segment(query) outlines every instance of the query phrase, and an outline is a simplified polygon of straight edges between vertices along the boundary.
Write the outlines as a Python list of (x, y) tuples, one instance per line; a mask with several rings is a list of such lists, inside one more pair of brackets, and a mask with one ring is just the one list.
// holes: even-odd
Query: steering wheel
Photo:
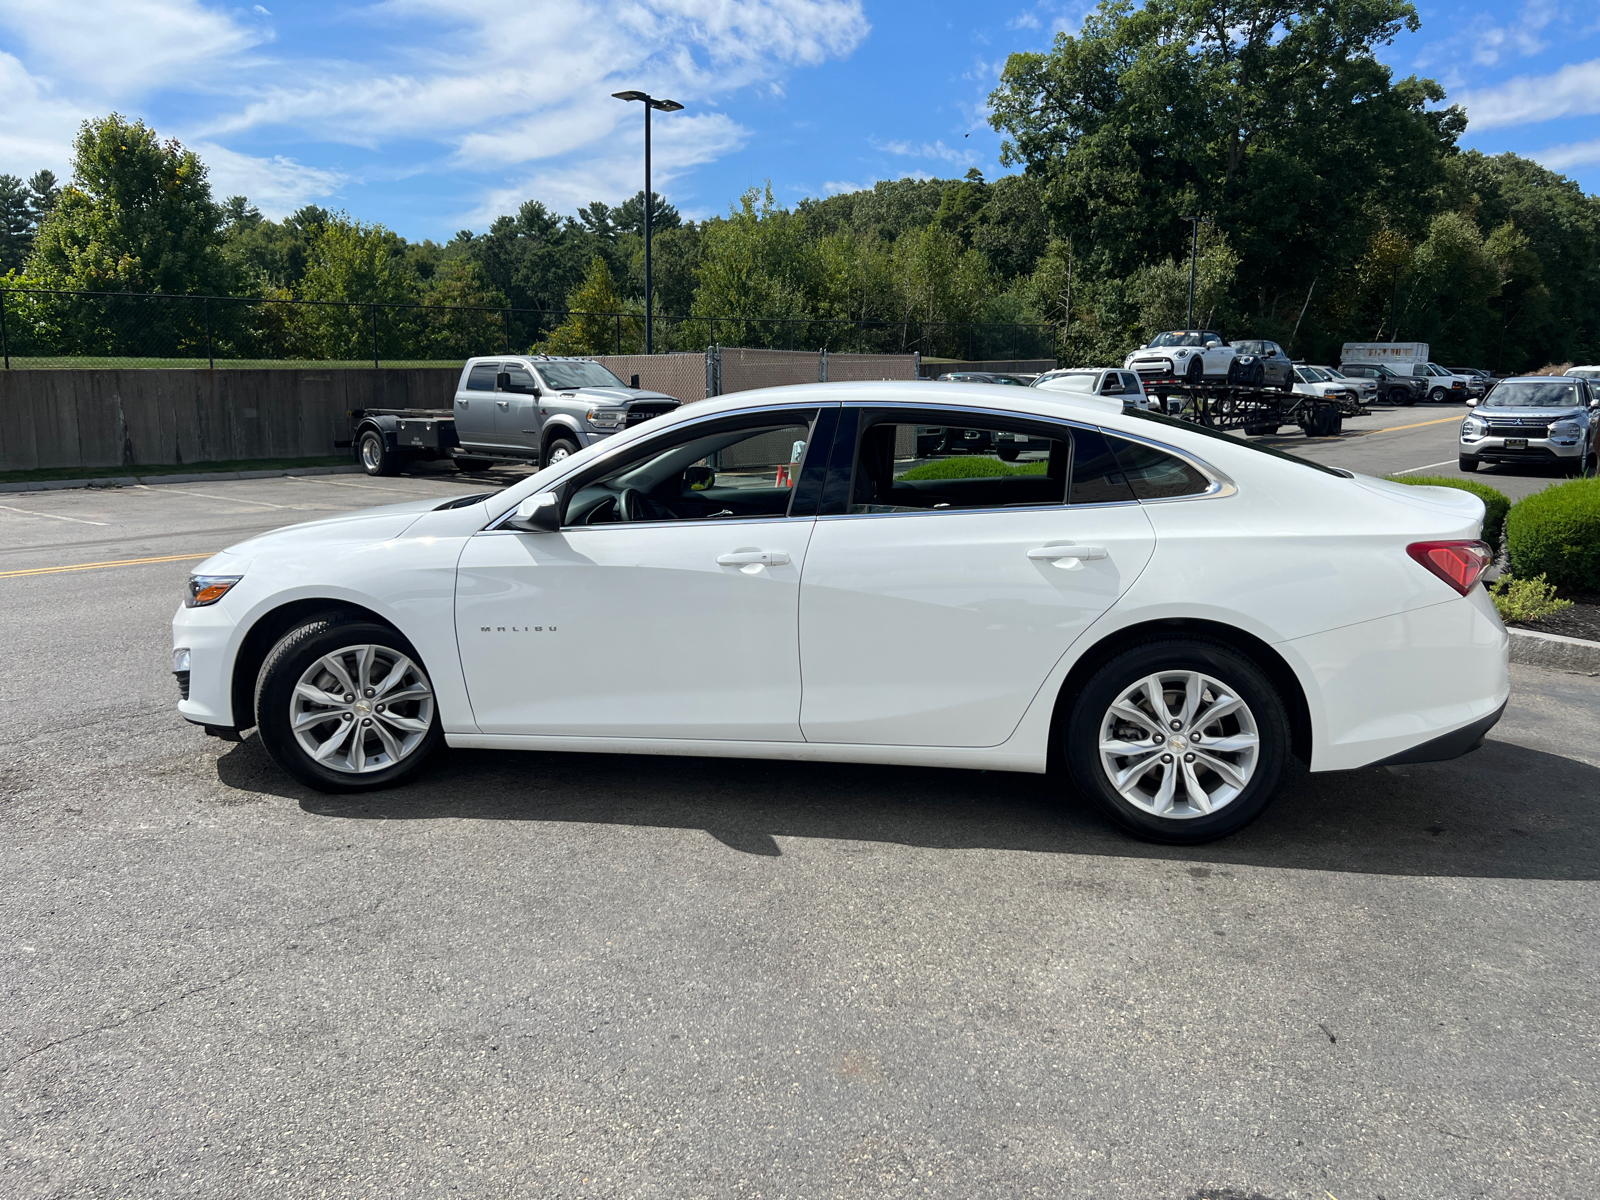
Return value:
[(618, 493), (616, 501), (616, 510), (620, 521), (635, 521), (648, 519), (643, 512), (643, 498), (637, 488), (625, 487)]

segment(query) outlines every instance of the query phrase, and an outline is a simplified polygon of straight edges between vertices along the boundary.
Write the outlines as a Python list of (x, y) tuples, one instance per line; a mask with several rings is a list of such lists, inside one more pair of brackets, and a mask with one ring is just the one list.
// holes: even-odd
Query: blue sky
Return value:
[[(685, 111), (656, 120), (656, 188), (694, 217), (721, 212), (745, 189), (769, 180), (783, 203), (904, 175), (960, 176), (971, 165), (996, 174), (999, 139), (985, 124), (985, 102), (1009, 51), (1046, 48), (1057, 29), (1077, 30), (1089, 4), (904, 0), (268, 0), (260, 5), (199, 0), (0, 0), (0, 171), (26, 176), (44, 165), (66, 176), (73, 133), (81, 119), (116, 109), (196, 148), (209, 165), (218, 196), (243, 191), (274, 217), (313, 202), (388, 225), (408, 237), (444, 239), (461, 227), (478, 229), (531, 196), (566, 212), (593, 198), (617, 202), (641, 187), (641, 109), (609, 98), (618, 89), (641, 88), (685, 102)], [(1515, 149), (1600, 191), (1600, 0), (1419, 4), (1423, 27), (1382, 52), (1399, 76), (1415, 72), (1439, 78), (1470, 113), (1467, 144), (1491, 153)]]

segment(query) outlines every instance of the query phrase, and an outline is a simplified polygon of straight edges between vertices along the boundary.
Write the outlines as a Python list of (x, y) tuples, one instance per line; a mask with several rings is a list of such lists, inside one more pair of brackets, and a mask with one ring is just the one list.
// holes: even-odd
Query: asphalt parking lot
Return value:
[[(1103, 1197), (1244, 1200), (1590, 1196), (1600, 1171), (1600, 678), (1516, 666), (1511, 708), (1482, 751), (1452, 763), (1292, 778), (1276, 806), (1239, 836), (1195, 851), (1146, 846), (1120, 836), (1044, 777), (831, 765), (451, 752), (416, 786), (355, 799), (330, 798), (292, 785), (255, 744), (212, 741), (176, 717), (167, 627), (190, 563), (259, 529), (392, 500), (482, 489), (443, 470), (386, 481), (347, 475), (0, 496), (0, 699), (0, 1196)], [(1347, 421), (1342, 439), (1274, 438), (1286, 448), (1364, 472), (1453, 467), (1455, 409), (1422, 406)], [(1518, 496), (1556, 477), (1480, 475)]]

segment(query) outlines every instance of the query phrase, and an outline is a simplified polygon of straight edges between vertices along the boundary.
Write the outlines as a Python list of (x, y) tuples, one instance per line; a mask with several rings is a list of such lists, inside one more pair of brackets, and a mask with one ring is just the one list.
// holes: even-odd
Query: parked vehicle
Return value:
[(1575, 366), (1564, 372), (1568, 376), (1583, 379), (1590, 382), (1591, 386), (1600, 381), (1600, 365), (1587, 365), (1585, 366)]
[(1148, 396), (1137, 373), (1131, 370), (1112, 368), (1064, 368), (1039, 374), (1031, 385), (1035, 389), (1048, 392), (1064, 392), (1079, 396), (1098, 396), (1113, 397), (1118, 407), (1159, 408)]
[(1475, 471), (1480, 463), (1531, 463), (1559, 466), (1569, 474), (1594, 473), (1600, 425), (1600, 382), (1573, 376), (1534, 376), (1501, 380), (1461, 423), (1459, 465), (1463, 471)]
[(992, 372), (958, 372), (939, 374), (938, 382), (985, 383), (1009, 386), (1029, 386), (1031, 381), (1030, 377), (1015, 374)]
[[(499, 492), (410, 502), (273, 531), (203, 561), (172, 624), (183, 717), (225, 737), (252, 726), (279, 767), (310, 787), (357, 792), (412, 780), (439, 747), (682, 754), (1043, 772), (1059, 763), (1076, 789), (1137, 836), (1172, 842), (1204, 842), (1242, 827), (1268, 804), (1291, 753), (1317, 772), (1452, 758), (1477, 746), (1508, 700), (1507, 636), (1479, 579), (1492, 557), (1478, 537), (1485, 507), (1471, 494), (1359, 477), (1148, 412), (1119, 412), (1095, 397), (964, 385), (848, 383), (770, 389), (694, 404), (592, 444)], [(900, 451), (918, 425), (1044, 437), (1052, 446), (1038, 472), (994, 462), (915, 463)]]
[(938, 426), (917, 426), (915, 433), (915, 453), (919, 457), (960, 454), (979, 454), (986, 453), (993, 449), (992, 437), (987, 430), (975, 428), (957, 428)]
[(1397, 374), (1390, 366), (1382, 363), (1347, 362), (1340, 365), (1340, 372), (1344, 377), (1352, 379), (1364, 379), (1373, 382), (1378, 394), (1383, 401), (1396, 406), (1410, 406), (1427, 393), (1427, 383), (1425, 378)]
[(1342, 412), (1347, 415), (1359, 409), (1359, 397), (1354, 383), (1335, 379), (1314, 367), (1302, 365), (1294, 367), (1294, 391), (1300, 394), (1319, 397), (1337, 402)]
[(1377, 399), (1378, 383), (1374, 378), (1347, 376), (1337, 368), (1325, 365), (1314, 365), (1313, 369), (1325, 379), (1352, 388), (1359, 403), (1363, 404)]
[(1208, 380), (1259, 384), (1259, 380), (1241, 378), (1241, 368), (1249, 367), (1252, 376), (1261, 366), (1252, 355), (1244, 362), (1237, 351), (1218, 332), (1198, 330), (1178, 330), (1157, 334), (1148, 344), (1128, 355), (1122, 365), (1124, 369), (1134, 371), (1144, 379), (1171, 378), (1197, 383)]
[(582, 358), (502, 355), (469, 359), (459, 377), (452, 406), (444, 409), (368, 409), (354, 413), (353, 445), (362, 468), (370, 475), (393, 475), (411, 461), (450, 458), (463, 470), (482, 470), (497, 461), (547, 466), (619, 431), (677, 408), (680, 401), (662, 393), (629, 387), (599, 362)]
[(1293, 364), (1289, 355), (1275, 342), (1268, 340), (1253, 340), (1236, 340), (1231, 344), (1239, 354), (1256, 358), (1262, 365), (1261, 385), (1280, 388), (1286, 392), (1293, 391)]

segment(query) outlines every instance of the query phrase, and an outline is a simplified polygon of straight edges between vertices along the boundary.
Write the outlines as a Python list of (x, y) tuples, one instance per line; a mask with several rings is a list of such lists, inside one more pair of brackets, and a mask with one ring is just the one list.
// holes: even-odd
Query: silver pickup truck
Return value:
[(370, 475), (396, 474), (408, 461), (451, 459), (463, 470), (481, 470), (496, 462), (549, 465), (604, 437), (677, 408), (680, 401), (664, 394), (626, 385), (602, 364), (585, 358), (504, 355), (472, 358), (464, 365), (449, 409), (366, 409), (353, 412), (352, 446), (363, 469)]

